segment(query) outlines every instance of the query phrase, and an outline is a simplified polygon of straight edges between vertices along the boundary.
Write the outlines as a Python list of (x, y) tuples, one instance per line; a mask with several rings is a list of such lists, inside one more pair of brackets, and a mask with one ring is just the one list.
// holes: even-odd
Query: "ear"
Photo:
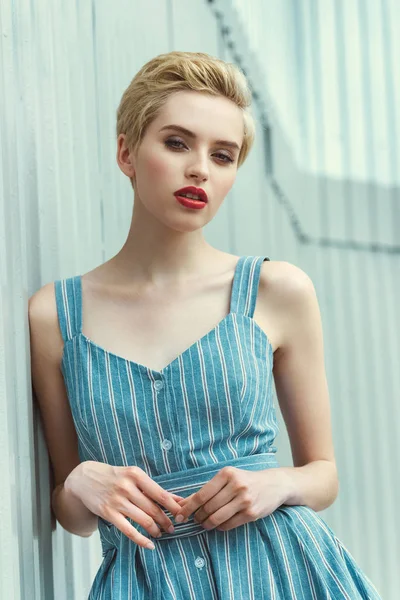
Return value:
[(126, 136), (123, 133), (118, 136), (117, 143), (117, 150), (116, 157), (118, 165), (121, 170), (124, 174), (130, 178), (132, 186), (133, 188), (132, 178), (136, 177), (135, 176), (135, 168), (134, 164), (133, 153), (130, 153), (126, 145), (125, 140)]

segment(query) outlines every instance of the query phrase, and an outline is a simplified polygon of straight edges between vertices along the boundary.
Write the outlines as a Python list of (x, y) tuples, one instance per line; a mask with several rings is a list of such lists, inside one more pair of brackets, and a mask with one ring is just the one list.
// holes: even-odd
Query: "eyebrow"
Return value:
[[(171, 124), (163, 127), (159, 130), (162, 131), (168, 129), (174, 129), (180, 131), (188, 136), (192, 138), (196, 138), (195, 134), (189, 130), (181, 126), (173, 124)], [(215, 140), (215, 143), (233, 148), (234, 148), (240, 151), (240, 148), (236, 142), (225, 140)]]

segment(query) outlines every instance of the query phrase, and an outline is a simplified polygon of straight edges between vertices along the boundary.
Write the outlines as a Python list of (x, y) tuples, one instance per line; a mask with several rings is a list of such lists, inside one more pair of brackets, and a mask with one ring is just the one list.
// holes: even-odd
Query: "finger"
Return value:
[[(170, 513), (174, 515), (180, 511), (180, 505), (167, 490), (165, 490), (148, 476), (142, 469), (133, 466), (130, 470), (131, 475), (136, 485), (149, 497), (168, 509)], [(168, 520), (171, 526), (172, 523), (167, 516)]]
[(188, 500), (191, 496), (190, 497), (182, 498), (183, 499), (178, 499), (177, 501), (180, 505), (181, 507), (185, 505), (188, 501)]
[(112, 523), (125, 535), (140, 546), (145, 548), (154, 549), (154, 543), (145, 536), (140, 533), (136, 528), (129, 523), (129, 522), (121, 513), (115, 512), (111, 517), (107, 519)]
[(187, 502), (175, 516), (175, 521), (179, 523), (183, 521), (209, 500), (215, 496), (227, 483), (227, 474), (221, 470), (199, 490), (187, 499)]
[(201, 494), (195, 493), (186, 503), (181, 505), (181, 510), (175, 516), (175, 521), (179, 523), (188, 520), (188, 517), (199, 509), (208, 499), (206, 496), (203, 488), (201, 491)]
[(185, 501), (185, 498), (181, 496), (171, 493), (170, 493), (174, 500), (175, 500), (179, 503), (181, 503), (184, 499)]
[(184, 497), (174, 494), (171, 493), (172, 497), (178, 502), (179, 502), (185, 499)]
[[(119, 510), (134, 520), (137, 520), (134, 510), (136, 506), (148, 519), (151, 518), (151, 522), (147, 521), (147, 525), (142, 525), (155, 537), (159, 532), (159, 527), (164, 529), (167, 533), (173, 533), (174, 529), (174, 525), (162, 508), (162, 500), (158, 497), (154, 498), (150, 496), (151, 492), (141, 489), (146, 487), (146, 482), (134, 481), (126, 479), (124, 483), (120, 485), (120, 490), (122, 494), (119, 501), (119, 506), (114, 506), (115, 509)], [(171, 495), (156, 484), (156, 495), (159, 496), (159, 488), (164, 496)], [(170, 501), (174, 502), (179, 507), (181, 506), (170, 497)]]
[[(228, 483), (211, 500), (204, 504), (195, 512), (194, 516), (194, 520), (199, 523), (203, 524), (209, 516), (215, 513), (219, 510), (226, 507), (232, 505), (230, 504), (236, 500), (236, 494), (233, 488)], [(225, 519), (231, 517), (228, 513)]]
[(184, 498), (182, 497), (171, 493), (171, 497), (177, 502), (178, 502), (180, 506), (181, 504), (184, 500)]
[(162, 528), (170, 533), (168, 529), (173, 526), (170, 520), (167, 516), (157, 504), (153, 502), (138, 489), (134, 488), (130, 494), (126, 497), (121, 498), (118, 506), (114, 508), (141, 525), (148, 533), (154, 537), (160, 537), (160, 528)]
[(201, 524), (204, 529), (210, 530), (216, 528), (221, 524), (226, 522), (231, 519), (236, 515), (238, 510), (237, 503), (231, 502), (218, 510), (207, 516), (207, 517)]
[(227, 531), (231, 529), (233, 529), (242, 525), (248, 522), (243, 514), (244, 513), (237, 513), (236, 515), (215, 527), (215, 529), (219, 530), (220, 531)]

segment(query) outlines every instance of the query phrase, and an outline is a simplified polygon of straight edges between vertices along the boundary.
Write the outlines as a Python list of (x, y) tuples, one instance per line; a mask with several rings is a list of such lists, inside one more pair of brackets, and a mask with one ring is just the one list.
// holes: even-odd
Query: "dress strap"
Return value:
[(231, 312), (235, 312), (249, 317), (253, 317), (256, 304), (260, 276), (262, 263), (271, 259), (266, 256), (242, 256), (240, 259), (236, 268), (232, 291), (231, 304)]
[(82, 300), (81, 277), (79, 275), (65, 279), (54, 281), (57, 311), (59, 324), (64, 342), (68, 341), (81, 332), (82, 322)]

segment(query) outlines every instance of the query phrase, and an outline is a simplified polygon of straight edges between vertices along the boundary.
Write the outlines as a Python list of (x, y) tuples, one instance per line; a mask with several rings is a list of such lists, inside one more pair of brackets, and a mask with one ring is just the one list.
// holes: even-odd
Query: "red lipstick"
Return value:
[(208, 198), (206, 192), (201, 188), (197, 188), (193, 186), (188, 186), (183, 188), (182, 188), (173, 193), (175, 194), (173, 195), (189, 194), (197, 196), (204, 202), (208, 202)]
[[(206, 193), (203, 189), (192, 186), (187, 186), (176, 191), (174, 194), (179, 202), (183, 205), (189, 208), (204, 208), (205, 204), (209, 201)], [(196, 198), (189, 198), (181, 194), (189, 194), (198, 197)]]

